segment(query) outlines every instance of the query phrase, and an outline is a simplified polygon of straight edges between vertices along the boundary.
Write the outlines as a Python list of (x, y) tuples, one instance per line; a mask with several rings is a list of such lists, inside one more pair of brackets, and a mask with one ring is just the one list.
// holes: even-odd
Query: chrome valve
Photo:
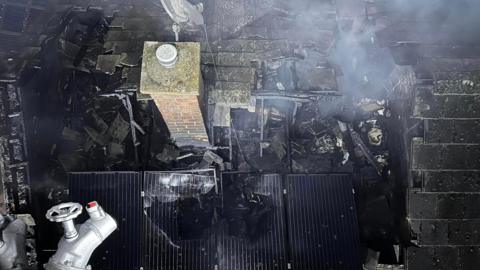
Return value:
[(19, 219), (15, 219), (10, 216), (4, 216), (0, 214), (0, 237), (1, 235), (0, 244), (0, 269), (11, 270), (19, 270), (24, 269), (27, 265), (27, 260), (25, 246), (27, 229), (27, 225)]
[(83, 270), (92, 269), (87, 264), (93, 252), (117, 227), (117, 223), (109, 214), (105, 213), (101, 206), (95, 201), (87, 203), (86, 210), (90, 217), (87, 221), (80, 225), (74, 225), (73, 219), (79, 216), (82, 211), (81, 205), (77, 203), (63, 203), (53, 207), (47, 211), (46, 218), (53, 222), (62, 222), (64, 230), (64, 235), (58, 245), (57, 251), (49, 260), (45, 267), (46, 270)]
[(51, 208), (47, 211), (46, 218), (53, 222), (61, 222), (64, 229), (64, 235), (65, 239), (71, 239), (75, 238), (78, 234), (76, 229), (74, 225), (73, 219), (79, 216), (82, 212), (82, 206), (77, 203), (68, 202), (70, 203), (63, 203), (55, 206)]

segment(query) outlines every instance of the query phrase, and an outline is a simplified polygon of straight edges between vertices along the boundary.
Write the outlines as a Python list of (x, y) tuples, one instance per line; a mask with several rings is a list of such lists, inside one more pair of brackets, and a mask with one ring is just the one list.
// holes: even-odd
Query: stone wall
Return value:
[[(479, 43), (474, 36), (466, 37), (458, 34), (458, 29), (450, 28), (448, 20), (444, 23), (430, 23), (438, 19), (432, 9), (416, 10), (405, 8), (411, 12), (404, 13), (384, 1), (372, 1), (371, 13), (386, 26), (376, 34), (381, 43), (391, 48), (397, 62), (413, 66), (416, 78), (414, 89), (414, 107), (411, 114), (412, 120), (420, 121), (420, 133), (413, 138), (411, 146), (411, 166), (412, 174), (408, 195), (408, 216), (419, 247), (407, 248), (406, 265), (409, 270), (452, 269), (477, 269), (480, 258), (480, 235), (479, 231), (480, 207), (480, 176), (477, 172), (480, 168), (480, 140), (478, 136), (479, 122), (479, 95), (478, 72), (480, 60)], [(455, 23), (462, 24), (461, 19), (456, 18)], [(450, 9), (445, 12), (455, 12)]]

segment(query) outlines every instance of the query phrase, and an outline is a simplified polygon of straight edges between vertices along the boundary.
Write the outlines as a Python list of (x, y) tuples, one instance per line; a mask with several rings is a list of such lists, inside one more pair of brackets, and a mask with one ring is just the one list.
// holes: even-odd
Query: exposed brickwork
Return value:
[(208, 138), (199, 104), (198, 96), (192, 95), (152, 95), (153, 100), (159, 109), (169, 129), (172, 138), (176, 140), (183, 141), (187, 139), (193, 139), (201, 141), (208, 142)]
[(140, 92), (151, 96), (167, 125), (171, 136), (179, 147), (192, 145), (199, 146), (209, 146), (208, 138), (201, 109), (202, 102), (200, 101), (201, 87), (200, 60), (200, 47), (199, 43), (191, 42), (183, 42), (175, 43), (178, 54), (178, 60), (173, 68), (166, 68), (160, 65), (155, 55), (156, 48), (162, 44), (158, 42), (145, 42), (142, 60), (142, 67)]

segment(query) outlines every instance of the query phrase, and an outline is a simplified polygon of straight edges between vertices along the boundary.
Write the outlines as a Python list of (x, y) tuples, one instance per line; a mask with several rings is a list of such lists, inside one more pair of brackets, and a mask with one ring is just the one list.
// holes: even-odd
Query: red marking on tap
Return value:
[(89, 202), (87, 205), (89, 209), (90, 208), (97, 206), (97, 202), (95, 201), (91, 201), (93, 202)]

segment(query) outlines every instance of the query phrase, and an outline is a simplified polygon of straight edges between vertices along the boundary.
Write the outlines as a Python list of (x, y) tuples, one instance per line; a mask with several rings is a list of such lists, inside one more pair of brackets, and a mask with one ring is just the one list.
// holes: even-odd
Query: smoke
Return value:
[[(299, 38), (301, 46), (313, 47), (316, 53), (325, 54), (325, 58), (331, 66), (335, 69), (337, 86), (340, 93), (355, 96), (381, 98), (385, 92), (385, 82), (395, 67), (394, 62), (388, 48), (382, 48), (377, 44), (375, 33), (382, 28), (367, 20), (365, 4), (363, 1), (318, 1), (298, 0), (289, 2), (284, 8), (288, 11), (295, 30), (295, 36)], [(304, 55), (306, 59), (314, 57), (311, 50)]]
[[(319, 47), (326, 47), (321, 44), (330, 38), (325, 33), (324, 28), (331, 21), (336, 21), (335, 42), (328, 49), (328, 60), (335, 67), (339, 92), (359, 97), (382, 98), (386, 96), (391, 87), (392, 74), (399, 74), (398, 70), (405, 70), (410, 67), (401, 67), (396, 64), (389, 47), (394, 46), (396, 42), (418, 43), (428, 45), (457, 44), (472, 44), (480, 42), (480, 37), (477, 33), (476, 29), (480, 22), (480, 0), (403, 0), (381, 1), (316, 1), (298, 0), (289, 2), (285, 7), (293, 16), (293, 22), (298, 35), (304, 39), (316, 42)], [(379, 35), (382, 31), (387, 34), (386, 38)]]
[(393, 9), (397, 14), (393, 20), (404, 22), (412, 29), (419, 34), (419, 38), (423, 36), (435, 43), (454, 44), (465, 44), (478, 43), (480, 38), (477, 32), (477, 27), (480, 22), (480, 1), (476, 0), (424, 0), (420, 1), (414, 0), (393, 0)]

